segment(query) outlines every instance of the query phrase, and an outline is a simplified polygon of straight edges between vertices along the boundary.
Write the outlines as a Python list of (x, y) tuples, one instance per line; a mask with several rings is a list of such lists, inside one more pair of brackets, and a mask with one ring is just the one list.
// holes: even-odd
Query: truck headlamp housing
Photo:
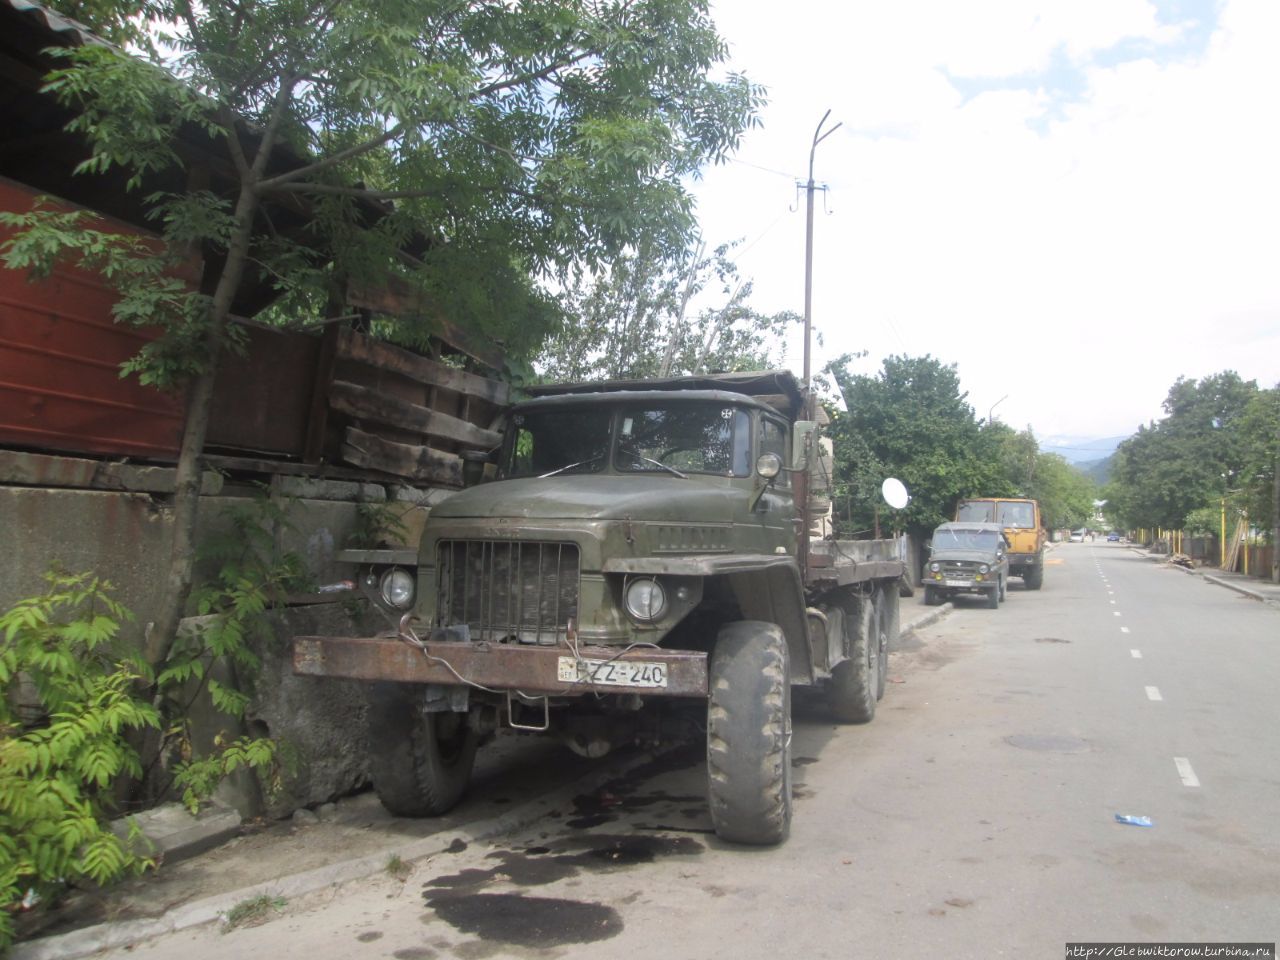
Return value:
[(398, 567), (391, 567), (382, 574), (379, 584), (379, 590), (381, 597), (386, 604), (395, 608), (404, 610), (412, 606), (416, 586), (414, 578), (408, 571)]
[(624, 600), (627, 611), (636, 621), (651, 622), (659, 620), (667, 610), (667, 602), (666, 591), (658, 580), (649, 578), (640, 578), (630, 581), (626, 588)]
[(985, 574), (989, 572), (989, 564), (983, 563), (979, 565), (978, 569), (980, 573)]
[(940, 571), (941, 567), (940, 563), (936, 562), (930, 562), (929, 567), (930, 571), (935, 573)]

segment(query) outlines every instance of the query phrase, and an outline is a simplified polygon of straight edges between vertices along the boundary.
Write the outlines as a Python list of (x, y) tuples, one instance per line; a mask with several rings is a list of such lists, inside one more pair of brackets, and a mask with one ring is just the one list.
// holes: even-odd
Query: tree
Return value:
[[(750, 307), (751, 282), (742, 278), (728, 255), (733, 245), (722, 245), (709, 253), (701, 240), (670, 258), (647, 244), (614, 260), (598, 272), (578, 277), (563, 299), (567, 321), (546, 344), (537, 364), (549, 380), (627, 379), (769, 368), (776, 365), (787, 326), (801, 319), (792, 312), (763, 314)], [(694, 301), (717, 297), (713, 305), (694, 310)]]
[[(1106, 497), (1115, 515), (1131, 527), (1180, 528), (1191, 512), (1229, 497), (1239, 501), (1258, 478), (1250, 476), (1251, 437), (1260, 432), (1256, 427), (1251, 433), (1246, 415), (1259, 392), (1254, 381), (1242, 381), (1236, 373), (1228, 371), (1196, 381), (1178, 377), (1163, 404), (1167, 417), (1143, 427), (1117, 448)], [(1265, 413), (1259, 412), (1258, 423), (1266, 422)]]
[[(551, 316), (530, 278), (596, 266), (642, 238), (662, 252), (684, 250), (692, 227), (692, 201), (682, 185), (703, 163), (724, 157), (755, 117), (761, 92), (739, 75), (709, 78), (727, 54), (701, 0), (615, 0), (601, 3), (428, 0), (238, 0), (198, 6), (185, 0), (87, 0), (76, 7), (119, 37), (149, 38), (136, 58), (97, 44), (61, 51), (67, 65), (50, 76), (48, 89), (80, 112), (72, 125), (88, 142), (87, 175), (122, 166), (135, 189), (187, 162), (178, 145), (197, 133), (222, 152), (211, 188), (152, 194), (146, 200), (176, 262), (198, 247), (214, 265), (202, 293), (182, 286), (162, 256), (65, 213), (44, 209), (8, 221), (22, 230), (5, 252), (9, 267), (47, 270), (58, 254), (103, 271), (124, 292), (117, 318), (162, 327), (165, 335), (132, 365), (145, 381), (186, 391), (185, 426), (177, 468), (174, 533), (165, 611), (153, 629), (163, 648), (174, 637), (191, 584), (201, 456), (218, 359), (236, 340), (229, 316), (244, 283), (266, 279), (296, 308), (321, 315), (344, 295), (349, 277), (371, 285), (392, 274), (411, 280), (454, 319), (526, 344), (539, 342), (543, 329), (521, 329), (518, 321)], [(287, 216), (300, 224), (292, 231), (276, 228)], [(502, 328), (492, 316), (517, 320)]]
[(831, 410), (836, 451), (836, 513), (843, 536), (870, 529), (878, 503), (880, 482), (889, 475), (903, 480), (913, 498), (898, 520), (905, 527), (922, 533), (951, 518), (957, 498), (972, 495), (991, 496), (1012, 493), (1009, 482), (1001, 473), (998, 457), (991, 456), (953, 365), (945, 365), (928, 355), (917, 358), (896, 355), (884, 359), (882, 372), (874, 377), (849, 374), (843, 358), (827, 368), (843, 394), (847, 411)]

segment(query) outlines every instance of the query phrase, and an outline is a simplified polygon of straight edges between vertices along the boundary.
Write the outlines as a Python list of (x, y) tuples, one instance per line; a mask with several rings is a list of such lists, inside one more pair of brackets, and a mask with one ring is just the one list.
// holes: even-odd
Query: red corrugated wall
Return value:
[[(58, 268), (48, 280), (30, 284), (25, 273), (0, 266), (0, 444), (89, 453), (136, 455), (167, 460), (176, 456), (182, 428), (181, 397), (140, 385), (135, 377), (120, 378), (120, 364), (135, 354), (154, 334), (112, 323), (111, 308), (117, 297), (99, 276), (69, 267)], [(28, 212), (36, 193), (25, 186), (0, 178), (0, 210)], [(144, 232), (111, 220), (102, 228), (145, 236)], [(0, 243), (10, 235), (0, 229)]]

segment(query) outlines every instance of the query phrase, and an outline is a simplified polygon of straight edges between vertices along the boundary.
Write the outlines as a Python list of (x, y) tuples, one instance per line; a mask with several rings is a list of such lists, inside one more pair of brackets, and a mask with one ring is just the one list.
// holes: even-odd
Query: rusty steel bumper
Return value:
[(501, 692), (514, 691), (554, 695), (613, 694), (639, 694), (645, 696), (706, 697), (708, 692), (707, 653), (637, 647), (619, 656), (618, 648), (599, 646), (578, 646), (577, 653), (582, 659), (662, 663), (667, 669), (666, 687), (638, 687), (596, 684), (586, 681), (562, 681), (559, 677), (560, 659), (575, 655), (566, 645), (547, 646), (428, 640), (417, 645), (392, 637), (361, 638), (309, 636), (293, 639), (293, 673), (311, 676), (454, 685), (466, 681)]

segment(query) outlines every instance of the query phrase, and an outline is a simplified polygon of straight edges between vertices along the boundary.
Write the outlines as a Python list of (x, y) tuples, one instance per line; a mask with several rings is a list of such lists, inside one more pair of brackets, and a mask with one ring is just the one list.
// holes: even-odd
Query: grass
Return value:
[(252, 927), (267, 922), (273, 912), (280, 912), (288, 901), (282, 897), (264, 894), (239, 902), (225, 915), (224, 933), (240, 927)]
[(393, 854), (388, 860), (386, 868), (388, 874), (397, 880), (404, 882), (409, 876), (412, 871), (412, 867), (407, 863), (397, 854)]

